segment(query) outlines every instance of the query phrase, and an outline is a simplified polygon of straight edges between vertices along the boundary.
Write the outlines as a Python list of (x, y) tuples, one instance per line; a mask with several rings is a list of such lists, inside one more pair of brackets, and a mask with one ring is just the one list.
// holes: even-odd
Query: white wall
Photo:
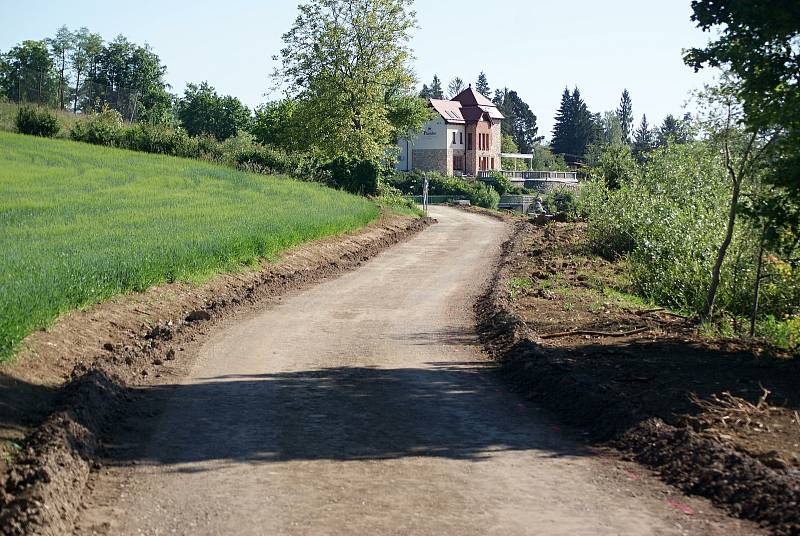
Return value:
[(413, 149), (443, 149), (447, 148), (447, 126), (445, 122), (440, 116), (426, 123), (421, 132), (412, 142)]
[[(439, 116), (428, 122), (424, 126), (421, 133), (411, 141), (409, 148), (405, 140), (401, 139), (398, 144), (400, 149), (400, 157), (395, 169), (402, 170), (413, 169), (413, 161), (409, 161), (412, 155), (408, 152), (417, 149), (427, 150), (436, 149), (442, 150), (449, 149), (457, 152), (465, 150), (466, 144), (465, 126), (461, 124), (447, 124), (445, 120)], [(452, 144), (453, 131), (456, 135), (456, 143)]]
[[(466, 146), (465, 125), (461, 124), (447, 124), (447, 131), (446, 148), (456, 150), (464, 150)], [(453, 133), (455, 133), (456, 143), (452, 144), (453, 138)]]

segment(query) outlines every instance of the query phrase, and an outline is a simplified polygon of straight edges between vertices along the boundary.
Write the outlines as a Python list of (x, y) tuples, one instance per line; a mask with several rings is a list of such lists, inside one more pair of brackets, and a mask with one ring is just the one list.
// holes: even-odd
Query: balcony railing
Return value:
[(493, 173), (500, 173), (511, 180), (520, 182), (528, 180), (562, 182), (574, 183), (578, 181), (578, 172), (552, 171), (512, 171), (505, 170), (501, 171), (481, 171), (477, 174), (479, 179), (490, 179)]

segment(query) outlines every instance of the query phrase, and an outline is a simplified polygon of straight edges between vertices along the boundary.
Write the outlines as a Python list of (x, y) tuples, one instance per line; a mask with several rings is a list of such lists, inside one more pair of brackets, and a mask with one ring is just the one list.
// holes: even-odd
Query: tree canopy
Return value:
[(85, 28), (73, 32), (63, 25), (54, 37), (39, 41), (26, 40), (0, 56), (0, 89), (7, 98), (16, 102), (31, 102), (65, 109), (70, 103), (73, 111), (97, 111), (107, 106), (118, 111), (128, 120), (143, 120), (153, 122), (169, 121), (171, 117), (172, 98), (164, 80), (166, 67), (148, 45), (139, 46), (121, 35), (109, 43), (104, 43), (102, 38)]
[(183, 97), (177, 102), (176, 111), (182, 125), (190, 135), (206, 134), (212, 136), (221, 141), (234, 136), (241, 130), (245, 130), (249, 127), (251, 119), (250, 110), (235, 97), (231, 96), (220, 96), (208, 82), (202, 82), (200, 85), (188, 83)]
[(585, 158), (588, 147), (597, 136), (599, 120), (592, 115), (582, 97), (577, 86), (571, 93), (565, 88), (556, 118), (551, 145), (553, 152), (564, 156), (567, 161), (581, 161)]
[[(294, 115), (303, 125), (303, 135), (309, 145), (330, 156), (342, 155), (379, 160), (385, 157), (385, 148), (403, 133), (420, 128), (429, 115), (422, 100), (414, 94), (415, 79), (409, 65), (411, 54), (409, 46), (410, 32), (416, 25), (415, 13), (409, 10), (412, 0), (310, 0), (298, 6), (299, 14), (290, 30), (283, 35), (284, 47), (279, 55), (280, 64), (275, 73), (298, 103)], [(409, 123), (392, 123), (399, 118)]]
[(523, 101), (515, 91), (506, 88), (496, 91), (493, 101), (505, 118), (501, 125), (503, 134), (511, 136), (519, 151), (526, 153), (531, 153), (534, 146), (541, 138), (538, 134), (537, 117), (531, 110), (528, 104)]
[(484, 72), (481, 72), (478, 77), (475, 88), (479, 93), (487, 97), (491, 97), (491, 90), (489, 85), (488, 80)]
[(778, 133), (769, 149), (772, 159), (772, 169), (765, 180), (774, 187), (773, 200), (768, 206), (774, 226), (788, 228), (796, 236), (800, 235), (800, 45), (800, 4), (795, 0), (694, 0), (692, 18), (702, 30), (716, 33), (716, 37), (706, 47), (689, 49), (685, 57), (685, 62), (698, 70), (705, 67), (721, 67), (729, 72), (736, 87), (736, 97), (742, 104), (746, 123), (751, 130), (775, 129)]

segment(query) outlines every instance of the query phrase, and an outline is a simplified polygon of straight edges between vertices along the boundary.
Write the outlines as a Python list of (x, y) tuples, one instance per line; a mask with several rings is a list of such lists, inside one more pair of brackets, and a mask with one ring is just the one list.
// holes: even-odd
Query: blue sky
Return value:
[[(537, 114), (541, 134), (549, 137), (563, 88), (578, 85), (592, 112), (616, 109), (623, 87), (632, 94), (636, 123), (644, 112), (652, 125), (669, 113), (681, 113), (690, 91), (710, 80), (711, 73), (696, 74), (681, 61), (681, 49), (707, 42), (708, 37), (691, 24), (689, 0), (568, 0), (557, 2), (550, 0), (416, 0), (419, 28), (414, 33), (414, 68), (421, 82), (428, 82), (435, 73), (445, 82), (456, 76), (473, 83), (481, 69), (486, 72), (492, 88), (503, 86), (516, 90)], [(168, 67), (167, 79), (175, 91), (182, 91), (186, 82), (207, 80), (221, 92), (236, 95), (251, 107), (269, 99), (271, 57), (281, 49), (281, 34), (289, 28), (296, 15), (296, 1), (139, 0), (135, 2), (101, 2), (86, 0), (21, 2), (17, 0), (0, 0), (3, 23), (0, 33), (0, 49), (5, 50), (25, 39), (47, 37), (63, 23), (74, 29), (85, 25), (108, 40), (121, 33), (138, 43), (148, 42)]]

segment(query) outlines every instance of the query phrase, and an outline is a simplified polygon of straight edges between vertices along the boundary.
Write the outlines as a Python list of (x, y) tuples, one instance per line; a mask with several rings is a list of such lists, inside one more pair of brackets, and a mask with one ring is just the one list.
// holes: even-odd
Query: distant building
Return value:
[(420, 134), (414, 139), (400, 141), (400, 154), (397, 169), (403, 171), (419, 170), (424, 171), (436, 171), (446, 175), (470, 175), (477, 176), (480, 171), (501, 170), (501, 123), (504, 117), (490, 100), (476, 91), (471, 86), (450, 100), (430, 99), (429, 104), (439, 115), (427, 123)]

